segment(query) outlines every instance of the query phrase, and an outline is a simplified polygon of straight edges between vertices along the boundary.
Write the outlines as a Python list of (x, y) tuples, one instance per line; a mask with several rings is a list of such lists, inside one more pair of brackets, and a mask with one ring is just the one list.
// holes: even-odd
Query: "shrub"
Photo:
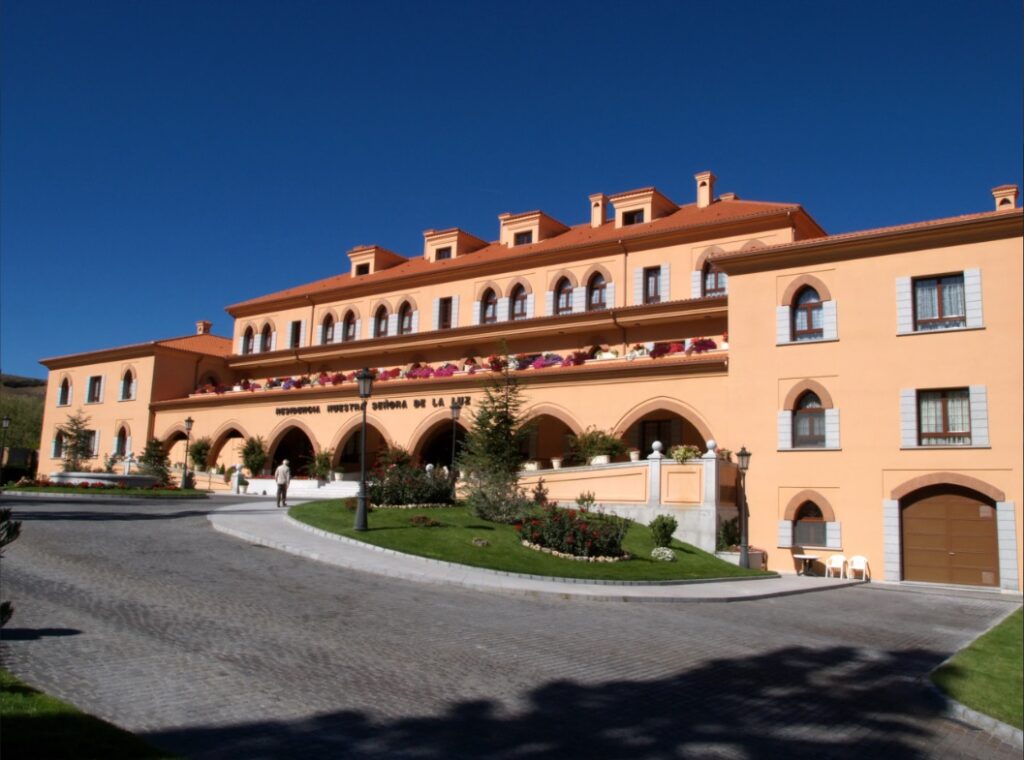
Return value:
[(592, 557), (603, 556), (617, 557), (623, 555), (622, 542), (629, 524), (624, 518), (581, 510), (567, 510), (552, 506), (544, 506), (539, 512), (517, 524), (516, 529), (522, 539), (537, 545), (576, 556)]
[(659, 515), (649, 525), (653, 541), (657, 547), (669, 547), (672, 541), (672, 536), (678, 526), (677, 520), (673, 517), (668, 515)]
[(208, 465), (209, 454), (212, 447), (212, 443), (209, 437), (200, 437), (191, 443), (189, 450), (189, 455), (195, 470), (205, 470)]
[(436, 527), (441, 526), (441, 522), (427, 515), (414, 515), (409, 518), (409, 522), (415, 526), (420, 527)]
[(143, 454), (139, 458), (140, 470), (145, 474), (156, 478), (158, 485), (164, 486), (170, 482), (170, 472), (167, 454), (164, 451), (161, 442), (154, 438), (147, 441)]
[(368, 479), (367, 487), (370, 501), (375, 504), (392, 506), (414, 504), (449, 504), (453, 502), (452, 482), (437, 468), (430, 471), (413, 466), (408, 452), (398, 447), (382, 453)]
[(532, 501), (518, 485), (503, 474), (486, 473), (488, 474), (473, 476), (471, 487), (467, 489), (465, 503), (474, 515), (484, 520), (506, 524), (512, 524), (524, 519), (534, 505)]
[(592, 457), (600, 455), (606, 455), (616, 457), (624, 455), (626, 451), (626, 446), (624, 442), (613, 434), (591, 426), (581, 433), (573, 437), (570, 446), (573, 457), (585, 464), (589, 462)]
[(548, 502), (548, 498), (549, 489), (544, 484), (544, 478), (540, 477), (534, 488), (532, 490), (532, 495), (534, 503), (539, 504), (545, 504)]
[(669, 454), (676, 462), (681, 463), (700, 457), (701, 453), (699, 447), (692, 445), (678, 445), (673, 447), (669, 450)]
[(332, 454), (328, 451), (319, 451), (314, 454), (310, 463), (310, 474), (319, 480), (329, 480), (331, 476), (332, 464)]
[(723, 521), (719, 528), (716, 539), (716, 551), (729, 551), (731, 547), (739, 545), (741, 538), (741, 534), (738, 516), (729, 520)]
[(581, 492), (576, 501), (577, 505), (580, 509), (585, 511), (593, 508), (595, 501), (595, 494), (591, 491), (586, 492)]
[(89, 430), (90, 418), (79, 409), (73, 414), (69, 416), (63, 425), (58, 425), (57, 429), (64, 436), (63, 449), (63, 471), (68, 472), (82, 471), (83, 461), (92, 456), (93, 432)]
[(651, 558), (656, 561), (663, 561), (672, 562), (676, 561), (676, 556), (672, 549), (665, 546), (658, 546), (651, 551)]
[(258, 477), (265, 465), (268, 457), (265, 445), (263, 439), (259, 436), (247, 438), (241, 453), (243, 463), (253, 477)]

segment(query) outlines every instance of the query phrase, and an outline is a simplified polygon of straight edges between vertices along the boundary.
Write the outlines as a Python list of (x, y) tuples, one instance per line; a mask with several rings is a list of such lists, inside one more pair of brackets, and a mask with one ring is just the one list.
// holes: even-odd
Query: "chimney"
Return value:
[(1008, 210), (1014, 210), (1016, 207), (1016, 202), (1018, 194), (1018, 185), (1009, 184), (996, 187), (991, 190), (995, 203), (995, 210), (999, 211)]
[(201, 320), (196, 322), (196, 335), (203, 335), (210, 334), (212, 329), (212, 322), (205, 320)]
[(606, 211), (608, 200), (606, 195), (602, 193), (598, 193), (589, 196), (591, 217), (591, 227), (594, 228), (600, 227), (606, 220)]
[(697, 208), (705, 208), (711, 205), (714, 195), (714, 184), (716, 177), (711, 171), (705, 171), (695, 175), (695, 179), (697, 183)]

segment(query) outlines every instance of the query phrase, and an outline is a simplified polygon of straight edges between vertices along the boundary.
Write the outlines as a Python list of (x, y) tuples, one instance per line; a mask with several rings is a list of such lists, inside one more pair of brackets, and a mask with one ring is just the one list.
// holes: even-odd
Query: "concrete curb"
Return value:
[(191, 494), (184, 496), (144, 496), (136, 494), (123, 494), (114, 492), (106, 493), (51, 493), (29, 492), (23, 493), (0, 489), (0, 496), (21, 499), (60, 499), (83, 500), (93, 500), (114, 498), (121, 499), (138, 499), (160, 501), (184, 501), (192, 499), (208, 499), (213, 493)]
[[(215, 530), (250, 543), (268, 547), (328, 564), (358, 571), (431, 585), (445, 585), (507, 595), (595, 602), (636, 602), (719, 603), (779, 597), (864, 584), (859, 580), (793, 588), (779, 576), (763, 578), (780, 583), (781, 588), (771, 584), (754, 584), (765, 589), (746, 593), (738, 590), (735, 582), (712, 582), (659, 584), (635, 582), (629, 585), (622, 582), (601, 583), (508, 573), (471, 567), (409, 555), (355, 541), (305, 525), (289, 517), (279, 521), (267, 521), (275, 529), (271, 532), (259, 532), (226, 524), (220, 512), (231, 509), (231, 504), (220, 510), (214, 510), (207, 517)], [(304, 535), (315, 536), (341, 548), (350, 547), (358, 551), (343, 552), (301, 545)], [(393, 556), (407, 567), (387, 566), (372, 562), (362, 553), (367, 551), (382, 556)], [(292, 541), (278, 538), (282, 527), (297, 534)], [(727, 589), (733, 593), (715, 593)], [(745, 582), (753, 579), (734, 579)]]

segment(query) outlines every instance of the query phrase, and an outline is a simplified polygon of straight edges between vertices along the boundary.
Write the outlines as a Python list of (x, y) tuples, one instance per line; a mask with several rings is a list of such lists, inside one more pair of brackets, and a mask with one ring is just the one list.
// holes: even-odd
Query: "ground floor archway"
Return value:
[(706, 444), (705, 438), (694, 424), (683, 415), (667, 409), (655, 409), (645, 413), (626, 428), (622, 436), (628, 447), (639, 449), (644, 458), (652, 452), (652, 444), (659, 440), (663, 445), (663, 452), (667, 453), (675, 445), (691, 445), (696, 446), (703, 451)]
[(270, 468), (272, 472), (287, 458), (292, 476), (307, 477), (311, 475), (312, 462), (315, 450), (314, 445), (305, 431), (298, 427), (290, 427), (280, 436), (270, 451)]
[(451, 420), (443, 420), (434, 424), (427, 432), (423, 434), (412, 452), (414, 460), (423, 466), (430, 465), (437, 467), (450, 467), (453, 457), (453, 451), (456, 458), (461, 451), (466, 437), (466, 430), (461, 423), (454, 423), (454, 428)]
[(528, 460), (538, 461), (547, 466), (552, 459), (564, 459), (569, 458), (574, 431), (567, 423), (555, 416), (544, 413), (531, 418), (526, 421), (527, 436), (524, 453)]
[(937, 484), (921, 488), (903, 497), (899, 502), (902, 555), (902, 579), (908, 581), (992, 587), (1000, 587), (997, 514), (996, 503), (992, 498), (967, 487), (949, 484)]
[[(360, 473), (360, 445), (362, 432), (360, 427), (355, 427), (341, 442), (334, 451), (333, 458), (333, 469), (351, 475)], [(385, 451), (388, 447), (387, 441), (383, 434), (372, 424), (367, 423), (366, 467), (371, 471), (376, 464), (380, 452)]]

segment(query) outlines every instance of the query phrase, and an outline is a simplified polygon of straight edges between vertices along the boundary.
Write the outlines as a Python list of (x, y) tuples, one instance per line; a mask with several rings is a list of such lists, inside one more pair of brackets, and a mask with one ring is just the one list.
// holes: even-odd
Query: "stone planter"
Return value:
[(538, 461), (534, 460), (530, 460), (525, 462), (523, 466), (524, 471), (535, 471), (539, 470), (540, 465)]
[[(748, 552), (750, 569), (764, 569), (766, 565), (766, 557), (765, 552), (761, 551), (750, 550)], [(737, 566), (740, 566), (740, 553), (728, 551), (716, 551), (715, 554), (718, 558)]]
[(604, 454), (606, 455), (596, 455), (590, 458), (589, 464), (592, 466), (599, 465), (606, 465), (610, 463), (610, 455)]
[(640, 450), (631, 450), (627, 453), (629, 453), (629, 457), (631, 462), (638, 462), (640, 459)]
[(233, 391), (238, 392), (242, 391), (243, 389), (241, 385), (234, 385), (232, 388)]
[(552, 469), (560, 469), (562, 466), (562, 462), (563, 462), (562, 458), (556, 458), (551, 458), (551, 463)]
[(343, 475), (345, 475), (341, 472), (333, 472), (332, 474), (332, 478), (334, 482), (339, 482), (343, 480)]
[(247, 483), (245, 484), (239, 484), (239, 493), (242, 494), (247, 494), (248, 489), (248, 485)]

